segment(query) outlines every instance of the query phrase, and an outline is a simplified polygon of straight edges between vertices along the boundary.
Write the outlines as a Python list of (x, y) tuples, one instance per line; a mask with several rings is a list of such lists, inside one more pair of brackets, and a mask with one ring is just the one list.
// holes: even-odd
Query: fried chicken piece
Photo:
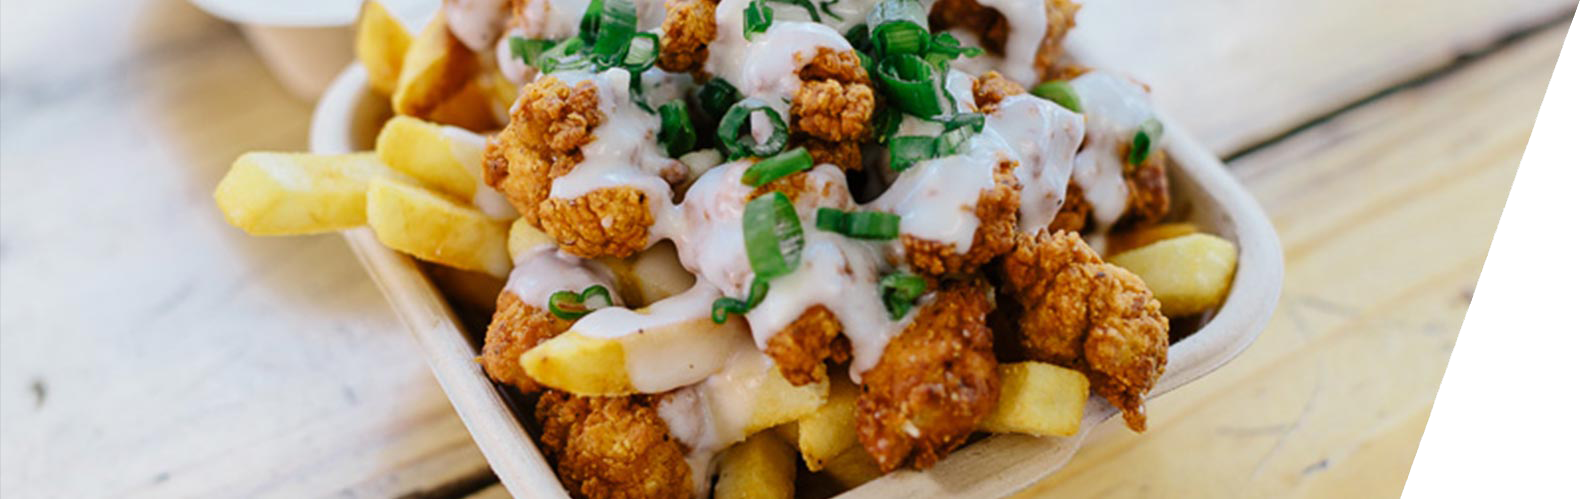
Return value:
[(598, 90), (595, 83), (585, 80), (572, 88), (551, 75), (523, 87), (522, 96), (512, 111), (510, 125), (489, 140), (485, 153), (484, 181), (499, 190), (522, 214), (529, 224), (540, 228), (558, 241), (563, 250), (584, 258), (608, 256), (627, 257), (646, 247), (652, 215), (647, 203), (660, 201), (648, 199), (647, 194), (633, 187), (598, 189), (575, 199), (549, 199), (553, 180), (571, 172), (583, 159), (581, 148), (594, 140), (593, 132), (606, 118), (599, 109)]
[(554, 466), (561, 481), (574, 497), (595, 499), (608, 498), (689, 498), (694, 491), (683, 445), (670, 435), (667, 424), (658, 416), (654, 397), (643, 395), (612, 397), (585, 397), (549, 390), (537, 402), (535, 416), (542, 429), (540, 439), (541, 449)]
[(983, 114), (991, 114), (997, 110), (997, 104), (1007, 97), (1027, 93), (1024, 87), (1006, 78), (997, 71), (990, 71), (973, 80), (973, 98), (976, 105)]
[(825, 361), (831, 359), (837, 362), (849, 361), (849, 344), (839, 335), (843, 328), (836, 316), (824, 306), (819, 305), (807, 310), (788, 326), (770, 338), (765, 353), (772, 358), (782, 374), (791, 384), (799, 386), (825, 379)]
[(525, 373), (520, 364), (521, 355), (538, 344), (569, 329), (573, 323), (554, 316), (546, 310), (526, 303), (515, 294), (507, 291), (500, 293), (497, 299), (495, 312), (486, 332), (481, 356), (477, 359), (488, 376), (495, 381), (513, 386), (527, 395), (543, 388)]
[(992, 335), (985, 322), (993, 307), (988, 288), (982, 280), (948, 284), (918, 309), (912, 323), (888, 343), (877, 365), (862, 374), (862, 391), (857, 400), (856, 426), (860, 442), (885, 473), (908, 464), (919, 469), (928, 468), (964, 443), (978, 423), (995, 408), (1000, 388)]
[(1080, 186), (1074, 182), (1070, 182), (1067, 187), (1065, 201), (1048, 228), (1051, 233), (1062, 230), (1077, 233), (1083, 230), (1087, 225), (1092, 209), (1090, 202), (1084, 196), (1084, 192)]
[[(1120, 226), (1130, 226), (1154, 224), (1162, 220), (1168, 213), (1171, 202), (1166, 167), (1166, 153), (1161, 149), (1154, 149), (1148, 157), (1139, 165), (1125, 164), (1124, 178), (1128, 189), (1126, 212), (1116, 224)], [(1120, 146), (1121, 157), (1128, 157), (1131, 150), (1131, 143), (1125, 143)]]
[[(985, 49), (1002, 55), (1009, 36), (1010, 25), (1004, 15), (995, 9), (983, 6), (976, 0), (939, 0), (934, 3), (929, 15), (929, 24), (934, 32), (961, 27), (977, 34)], [(1039, 75), (1045, 74), (1056, 65), (1062, 53), (1062, 39), (1075, 25), (1075, 17), (1081, 5), (1071, 0), (1044, 0), (1048, 28), (1038, 48), (1033, 67)]]
[(657, 64), (663, 70), (679, 73), (695, 73), (700, 72), (708, 56), (708, 45), (717, 35), (715, 12), (718, 3), (713, 0), (665, 0), (666, 14), (661, 27), (662, 34), (659, 57)]
[(953, 244), (923, 239), (906, 234), (900, 235), (907, 263), (916, 271), (933, 276), (957, 273), (967, 273), (1012, 249), (1017, 228), (1020, 184), (1014, 173), (1017, 163), (1013, 161), (1001, 161), (996, 167), (994, 173), (994, 188), (983, 191), (977, 202), (975, 213), (980, 222), (973, 237), (971, 248), (964, 254), (959, 253)]
[(871, 134), (870, 124), (876, 105), (876, 97), (868, 76), (857, 55), (853, 50), (839, 51), (820, 46), (813, 57), (798, 72), (802, 84), (791, 98), (790, 115), (790, 127), (793, 136), (813, 153), (816, 160), (834, 164), (846, 169), (859, 169), (861, 165), (859, 144)]
[(1168, 350), (1168, 320), (1161, 312), (1161, 306), (1139, 277), (1120, 267), (1105, 263), (1076, 233), (1061, 231), (1017, 236), (1015, 249), (1003, 259), (1001, 274), (1018, 328), (1009, 336), (1029, 359), (1048, 362), (1082, 371), (1090, 378), (1094, 391), (1122, 410), (1128, 427), (1137, 432), (1146, 430), (1144, 398), (1164, 371)]

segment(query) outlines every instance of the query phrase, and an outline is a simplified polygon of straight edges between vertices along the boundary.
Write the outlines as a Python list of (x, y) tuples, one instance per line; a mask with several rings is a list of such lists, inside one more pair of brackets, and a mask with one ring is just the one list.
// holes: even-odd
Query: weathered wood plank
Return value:
[(1550, 29), (1502, 53), (1433, 83), (1386, 98), (1241, 159), (1232, 165), (1268, 210), (1285, 242), (1286, 284), (1280, 309), (1262, 338), (1242, 356), (1222, 370), (1149, 405), (1154, 427), (1142, 437), (1109, 427), (1059, 473), (1028, 491), (1027, 497), (1162, 496), (1259, 497), (1395, 496), (1401, 488), (1563, 38), (1563, 29)]

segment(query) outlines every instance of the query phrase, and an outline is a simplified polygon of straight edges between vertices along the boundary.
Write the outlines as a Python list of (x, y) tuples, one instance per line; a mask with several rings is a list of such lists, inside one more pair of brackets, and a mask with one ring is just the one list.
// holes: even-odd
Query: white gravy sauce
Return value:
[(1009, 33), (1005, 43), (1002, 63), (995, 66), (1010, 79), (1028, 87), (1038, 83), (1038, 75), (1034, 65), (1038, 51), (1047, 32), (1047, 12), (1044, 0), (977, 0), (982, 6), (994, 9), (1003, 15), (1009, 25)]
[[(580, 81), (592, 81), (598, 89), (600, 110), (606, 118), (592, 132), (593, 140), (581, 148), (584, 158), (571, 172), (554, 180), (550, 192), (550, 198), (572, 199), (599, 189), (618, 187), (633, 187), (646, 192), (656, 221), (663, 206), (670, 197), (671, 183), (665, 179), (683, 180), (687, 170), (685, 165), (667, 156), (658, 143), (657, 137), (661, 124), (660, 118), (641, 109), (633, 102), (629, 87), (630, 74), (622, 69), (613, 69), (595, 74), (569, 72), (554, 74), (571, 86)], [(669, 84), (656, 86), (655, 91), (665, 88), (671, 88)]]
[(634, 390), (643, 393), (659, 393), (698, 382), (721, 369), (733, 353), (742, 349), (753, 349), (750, 340), (738, 318), (719, 326), (710, 322), (712, 303), (721, 296), (715, 288), (704, 283), (699, 283), (686, 292), (659, 301), (639, 311), (621, 307), (610, 307), (597, 310), (576, 322), (571, 331), (590, 337), (608, 339), (620, 339), (625, 351), (625, 366)]
[(496, 64), (502, 75), (515, 86), (519, 87), (530, 81), (536, 74), (536, 70), (514, 55), (511, 51), (509, 41), (513, 37), (527, 37), (525, 30), (516, 26), (499, 39), (495, 47), (495, 55)]
[(620, 305), (620, 298), (613, 285), (613, 275), (608, 268), (596, 262), (583, 260), (558, 250), (553, 243), (538, 246), (519, 255), (503, 291), (514, 294), (527, 304), (546, 309), (550, 294), (561, 291), (581, 292), (592, 285), (604, 285), (610, 292), (610, 296), (616, 306)]
[[(1075, 160), (1073, 179), (1082, 189), (1087, 200), (1091, 205), (1097, 233), (1105, 232), (1123, 213), (1127, 205), (1128, 189), (1123, 177), (1125, 161), (1119, 154), (1120, 145), (1131, 141), (1142, 123), (1154, 116), (1146, 92), (1139, 84), (1107, 72), (1092, 71), (1070, 81), (1084, 108), (1086, 120), (1086, 140)], [(1162, 147), (1161, 142), (1155, 142), (1154, 147)]]
[(509, 16), (510, 8), (508, 0), (445, 0), (443, 5), (447, 24), (451, 33), (464, 44), (474, 51), (487, 51), (499, 37)]
[(458, 127), (442, 126), (442, 133), (449, 146), (452, 157), (468, 171), (475, 183), (471, 202), (488, 216), (498, 220), (512, 220), (521, 216), (504, 196), (484, 181), (481, 169), (483, 162), (483, 152), (486, 146), (486, 137)]
[(789, 101), (802, 83), (797, 73), (816, 53), (816, 48), (825, 47), (838, 51), (851, 50), (851, 46), (838, 30), (822, 24), (794, 21), (780, 21), (777, 16), (781, 10), (803, 10), (798, 8), (787, 9), (785, 4), (774, 4), (776, 20), (765, 32), (756, 34), (750, 42), (746, 40), (742, 31), (744, 25), (743, 12), (748, 0), (722, 0), (716, 10), (717, 36), (709, 46), (709, 57), (704, 66), (706, 71), (731, 83), (746, 97), (758, 98), (776, 111), (788, 122)]
[(1027, 94), (1008, 96), (999, 103), (995, 112), (987, 116), (986, 128), (994, 131), (1019, 158), (1015, 173), (1022, 187), (1020, 194), (1019, 228), (1022, 232), (1033, 233), (1048, 226), (1063, 205), (1068, 182), (1072, 173), (1076, 152), (1084, 134), (1084, 124), (1082, 116), (1049, 101)]

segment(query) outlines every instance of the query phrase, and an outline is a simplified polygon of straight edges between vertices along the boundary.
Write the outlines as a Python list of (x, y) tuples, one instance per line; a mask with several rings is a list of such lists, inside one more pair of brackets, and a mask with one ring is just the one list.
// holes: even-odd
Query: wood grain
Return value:
[(1110, 0), (1084, 2), (1071, 42), (1077, 52), (1134, 75), (1150, 84), (1159, 102), (1218, 153), (1228, 155), (1383, 89), (1454, 61), (1457, 56), (1483, 48), (1511, 32), (1571, 14), (1577, 4), (1571, 0), (1358, 0), (1288, 1), (1200, 0), (1194, 1)]
[(1444, 79), (1388, 98), (1309, 130), (1230, 165), (1264, 204), (1283, 238), (1287, 260), (1286, 289), (1271, 326), (1254, 346), (1226, 368), (1149, 404), (1153, 427), (1140, 437), (1106, 424), (1065, 470), (1025, 492), (1024, 497), (1290, 497), (1378, 497), (1398, 495), (1403, 483), (1563, 38), (1561, 29), (1551, 29)]

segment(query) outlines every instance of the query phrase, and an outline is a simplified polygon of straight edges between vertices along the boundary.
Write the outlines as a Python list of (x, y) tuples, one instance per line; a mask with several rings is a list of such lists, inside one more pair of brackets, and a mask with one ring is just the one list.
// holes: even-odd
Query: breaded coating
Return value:
[[(986, 49), (995, 53), (1002, 54), (1009, 36), (1010, 26), (1003, 14), (992, 8), (982, 6), (977, 0), (936, 0), (929, 14), (929, 23), (933, 32), (961, 27), (977, 34)], [(1062, 39), (1075, 25), (1075, 19), (1080, 5), (1071, 0), (1044, 0), (1048, 28), (1038, 48), (1034, 64), (1037, 74), (1044, 75), (1054, 68), (1062, 53)]]
[(662, 200), (649, 200), (647, 194), (633, 187), (622, 187), (596, 190), (574, 199), (549, 199), (553, 180), (571, 172), (583, 159), (581, 148), (595, 139), (592, 131), (606, 119), (599, 109), (598, 89), (594, 83), (585, 80), (572, 88), (551, 75), (523, 87), (522, 96), (513, 110), (510, 125), (490, 140), (485, 151), (484, 180), (503, 194), (521, 212), (528, 223), (540, 228), (556, 240), (565, 251), (584, 258), (629, 256), (648, 246), (648, 228), (654, 221), (648, 203)]
[(848, 349), (842, 351), (835, 340), (839, 338), (842, 327), (836, 316), (824, 306), (818, 305), (805, 311), (801, 316), (769, 339), (765, 353), (774, 360), (781, 373), (791, 384), (799, 386), (825, 379), (825, 361), (831, 359), (840, 362), (848, 361)]
[(1012, 249), (1017, 228), (1020, 184), (1014, 172), (1018, 162), (1006, 160), (996, 166), (994, 174), (994, 187), (989, 190), (984, 190), (978, 199), (975, 212), (980, 222), (973, 237), (971, 248), (964, 254), (959, 253), (953, 244), (923, 239), (906, 234), (900, 235), (907, 263), (916, 271), (931, 276), (969, 272)]
[(908, 464), (918, 469), (927, 469), (965, 442), (979, 422), (995, 408), (1000, 390), (992, 333), (985, 323), (993, 307), (990, 288), (980, 279), (946, 285), (918, 310), (909, 326), (889, 342), (876, 366), (862, 374), (862, 390), (857, 400), (856, 423), (859, 441), (885, 473)]
[(667, 425), (658, 415), (654, 397), (642, 395), (615, 397), (585, 397), (549, 390), (539, 399), (534, 416), (541, 427), (540, 447), (573, 497), (594, 499), (609, 498), (689, 498), (693, 492), (684, 446), (670, 435)]
[(1007, 97), (1026, 93), (1025, 87), (1008, 79), (996, 71), (990, 71), (973, 80), (973, 96), (975, 104), (982, 113), (991, 114), (997, 110), (997, 104)]
[[(1125, 213), (1116, 225), (1124, 226), (1146, 225), (1159, 222), (1167, 215), (1171, 202), (1166, 167), (1166, 153), (1160, 148), (1155, 148), (1147, 158), (1139, 165), (1125, 164), (1124, 178), (1128, 189), (1127, 205)], [(1128, 157), (1131, 149), (1131, 143), (1125, 143), (1120, 146), (1121, 157)]]
[(1139, 277), (1120, 267), (1105, 263), (1076, 233), (1062, 231), (1017, 236), (1015, 250), (1004, 258), (1000, 275), (1013, 304), (1018, 332), (1010, 335), (1028, 358), (1081, 370), (1090, 378), (1094, 390), (1123, 412), (1127, 425), (1137, 433), (1146, 429), (1144, 399), (1167, 365), (1169, 320), (1161, 313), (1160, 305)]
[(1074, 182), (1070, 182), (1067, 187), (1065, 200), (1055, 217), (1048, 227), (1048, 231), (1055, 232), (1062, 230), (1077, 233), (1081, 232), (1087, 225), (1092, 209), (1090, 202), (1084, 196), (1084, 192), (1080, 186)]
[(711, 0), (665, 0), (666, 14), (661, 27), (662, 32), (659, 57), (657, 64), (662, 70), (679, 73), (695, 73), (700, 72), (708, 56), (708, 44), (716, 37), (717, 31), (715, 12), (718, 2)]
[(513, 386), (527, 395), (543, 388), (525, 373), (520, 364), (521, 355), (538, 344), (569, 329), (573, 322), (555, 317), (545, 309), (524, 302), (515, 294), (507, 291), (499, 294), (496, 303), (496, 309), (486, 332), (481, 356), (477, 359), (488, 376), (495, 381)]
[(797, 74), (803, 82), (792, 97), (790, 109), (790, 126), (792, 135), (798, 143), (806, 146), (818, 162), (834, 164), (848, 170), (860, 168), (860, 143), (871, 135), (870, 123), (876, 106), (876, 96), (868, 76), (854, 50), (838, 51), (825, 47), (818, 47), (816, 53)]

